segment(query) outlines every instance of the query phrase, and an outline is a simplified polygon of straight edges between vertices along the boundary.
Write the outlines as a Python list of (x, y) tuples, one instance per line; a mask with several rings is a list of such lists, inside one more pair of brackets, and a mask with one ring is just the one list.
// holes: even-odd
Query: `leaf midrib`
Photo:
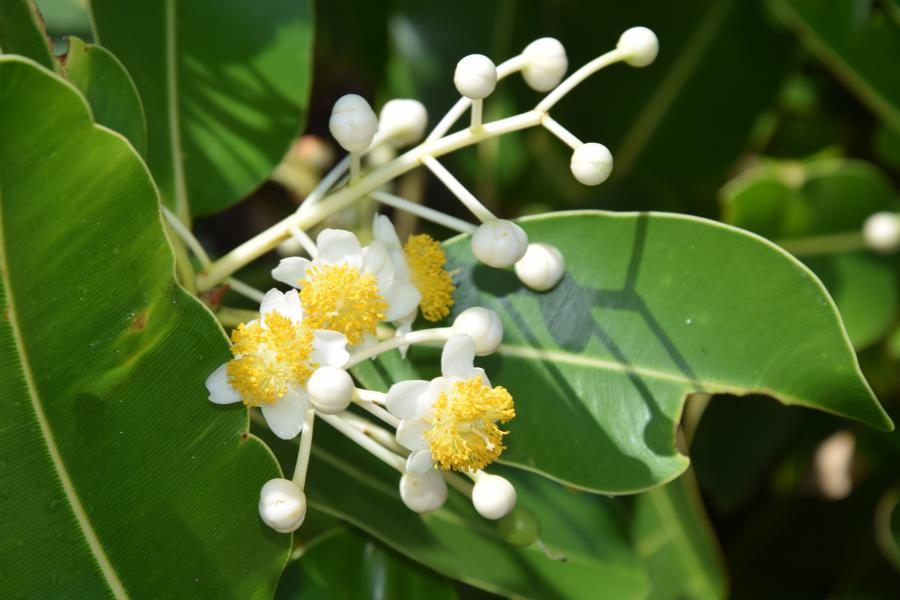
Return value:
[(49, 423), (42, 407), (42, 403), (26, 353), (15, 304), (6, 250), (7, 246), (3, 210), (3, 188), (0, 180), (0, 280), (6, 292), (6, 314), (16, 348), (23, 377), (28, 391), (31, 404), (50, 458), (73, 514), (111, 592), (117, 599), (127, 599), (128, 595), (115, 570), (110, 562), (79, 498), (58, 449)]
[(184, 168), (182, 160), (182, 146), (180, 124), (180, 115), (177, 91), (178, 87), (176, 45), (176, 25), (174, 0), (165, 0), (166, 56), (166, 64), (168, 120), (171, 156), (173, 168), (174, 208), (176, 214), (182, 222), (189, 223), (190, 217), (184, 176)]

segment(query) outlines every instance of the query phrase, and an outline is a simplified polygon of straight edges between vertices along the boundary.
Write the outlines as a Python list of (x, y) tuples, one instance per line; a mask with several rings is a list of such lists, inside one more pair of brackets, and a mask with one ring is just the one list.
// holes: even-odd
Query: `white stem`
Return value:
[(292, 237), (297, 240), (310, 257), (311, 259), (315, 259), (318, 251), (316, 244), (306, 232), (296, 226), (289, 229)]
[(355, 397), (363, 401), (384, 405), (385, 403), (386, 394), (381, 392), (359, 388), (355, 388)]
[(185, 224), (173, 213), (166, 206), (161, 206), (164, 215), (168, 223), (178, 236), (188, 247), (196, 257), (204, 269), (212, 263), (202, 246)]
[(439, 342), (446, 342), (453, 334), (452, 326), (444, 328), (436, 328), (413, 331), (372, 345), (357, 352), (352, 354), (348, 362), (343, 368), (348, 369), (368, 359), (373, 358), (384, 352), (403, 346), (420, 343)]
[(409, 450), (400, 445), (396, 440), (394, 431), (390, 431), (374, 423), (349, 411), (344, 411), (341, 415), (345, 421), (381, 445), (398, 455), (404, 458), (409, 455)]
[(326, 422), (367, 451), (387, 464), (402, 473), (405, 473), (405, 460), (379, 444), (369, 437), (349, 424), (346, 420), (339, 415), (320, 415), (320, 418)]
[(297, 462), (292, 480), (303, 491), (307, 472), (312, 444), (314, 422), (316, 414), (314, 410), (306, 410), (302, 427)]
[(402, 210), (406, 211), (419, 217), (458, 232), (472, 234), (477, 228), (477, 226), (460, 219), (454, 217), (386, 192), (380, 191), (376, 191), (371, 194), (372, 198), (381, 203)]
[(361, 153), (350, 153), (350, 184), (355, 183), (359, 179), (361, 171)]
[(541, 121), (542, 125), (550, 132), (561, 140), (574, 150), (583, 145), (583, 142), (570, 132), (563, 126), (554, 119), (548, 115), (544, 115)]
[(471, 498), (474, 485), (454, 472), (444, 471), (443, 476), (446, 482), (452, 487), (464, 495)]
[(559, 85), (553, 90), (536, 106), (536, 110), (545, 113), (549, 111), (553, 106), (574, 88), (588, 77), (598, 71), (628, 57), (628, 53), (618, 49), (614, 49), (587, 63), (569, 76)]
[(264, 293), (256, 288), (232, 277), (225, 280), (232, 290), (248, 298), (257, 302), (261, 302), (264, 297)]
[(377, 418), (387, 424), (395, 428), (397, 428), (400, 424), (400, 420), (396, 417), (380, 406), (372, 402), (361, 400), (357, 401), (357, 405)]
[(483, 99), (476, 99), (478, 100), (473, 100), (471, 108), (471, 121), (470, 126), (473, 130), (478, 128), (482, 125), (483, 105)]
[(473, 214), (477, 219), (483, 222), (491, 221), (496, 219), (496, 217), (443, 166), (434, 158), (430, 156), (423, 156), (422, 161), (438, 178)]
[(350, 163), (350, 156), (347, 155), (333, 167), (331, 171), (323, 178), (312, 192), (308, 194), (296, 211), (297, 214), (307, 211), (328, 193), (348, 170)]

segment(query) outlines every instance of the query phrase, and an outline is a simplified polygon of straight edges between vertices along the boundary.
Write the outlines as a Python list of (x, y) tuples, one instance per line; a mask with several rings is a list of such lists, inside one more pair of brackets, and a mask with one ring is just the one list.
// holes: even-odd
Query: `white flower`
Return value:
[(310, 407), (305, 386), (314, 369), (320, 366), (342, 367), (348, 360), (347, 339), (341, 333), (311, 328), (303, 322), (303, 311), (297, 290), (286, 293), (273, 289), (266, 294), (261, 303), (260, 318), (239, 326), (232, 333), (232, 359), (215, 370), (206, 381), (210, 401), (217, 404), (243, 403), (248, 407), (259, 406), (269, 426), (275, 434), (284, 439), (291, 439), (300, 433), (305, 411)]
[(364, 249), (354, 234), (344, 230), (324, 229), (317, 238), (317, 256), (311, 261), (301, 257), (284, 258), (271, 273), (276, 280), (301, 289), (300, 297), (311, 327), (326, 329), (344, 334), (351, 345), (355, 345), (374, 335), (378, 322), (395, 320), (414, 311), (421, 297), (415, 286), (406, 279), (398, 276), (385, 245), (377, 240)]
[(496, 423), (509, 421), (515, 413), (511, 395), (502, 387), (492, 388), (483, 370), (474, 366), (475, 346), (470, 336), (463, 334), (452, 336), (445, 345), (442, 355), (442, 376), (429, 381), (419, 380), (404, 381), (393, 385), (388, 392), (385, 403), (388, 411), (401, 420), (396, 435), (397, 442), (411, 451), (405, 469), (411, 473), (423, 473), (434, 467), (467, 471), (474, 471), (482, 468), (497, 458), (503, 450), (502, 439), (506, 432), (501, 431)]

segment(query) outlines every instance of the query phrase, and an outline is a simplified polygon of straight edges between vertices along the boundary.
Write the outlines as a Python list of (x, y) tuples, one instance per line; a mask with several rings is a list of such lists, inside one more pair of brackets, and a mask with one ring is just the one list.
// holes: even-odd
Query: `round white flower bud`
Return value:
[(604, 145), (597, 143), (585, 143), (577, 148), (572, 154), (570, 168), (575, 178), (584, 185), (595, 186), (605, 181), (609, 176), (613, 167), (613, 158), (611, 153)]
[(474, 506), (478, 513), (485, 518), (493, 520), (500, 519), (508, 514), (516, 507), (516, 490), (509, 481), (500, 476), (483, 474), (473, 486), (472, 499)]
[(493, 62), (486, 56), (479, 54), (473, 54), (465, 57), (458, 62), (454, 75), (454, 83), (460, 95), (476, 100), (486, 98), (494, 91), (497, 81), (497, 70)]
[(261, 489), (259, 504), (259, 513), (262, 519), (268, 526), (281, 533), (289, 533), (299, 528), (305, 519), (307, 504), (305, 495), (293, 481), (282, 478), (277, 478), (268, 481)]
[(357, 94), (347, 94), (338, 99), (333, 108), (329, 123), (329, 130), (337, 142), (347, 151), (353, 153), (361, 153), (369, 148), (378, 126), (377, 117), (367, 101)]
[(522, 51), (526, 61), (522, 69), (522, 75), (528, 85), (534, 90), (543, 92), (551, 90), (560, 83), (568, 67), (567, 55), (563, 46), (557, 39), (546, 37), (532, 42)]
[(475, 306), (462, 311), (455, 319), (453, 325), (453, 334), (467, 334), (474, 342), (476, 355), (483, 356), (491, 354), (498, 348), (503, 338), (503, 327), (500, 319), (496, 312), (487, 308)]
[(353, 380), (346, 370), (336, 367), (326, 365), (318, 368), (309, 379), (307, 385), (307, 391), (311, 404), (316, 411), (325, 414), (335, 414), (347, 409), (352, 400), (355, 386)]
[(471, 239), (471, 249), (476, 258), (483, 263), (491, 267), (500, 268), (511, 266), (524, 256), (527, 249), (528, 241), (527, 235), (521, 227), (508, 220), (497, 219), (482, 224), (476, 230)]
[(657, 37), (652, 30), (645, 27), (632, 27), (624, 32), (620, 37), (617, 44), (617, 48), (624, 51), (629, 55), (623, 60), (628, 64), (635, 67), (643, 67), (652, 63), (655, 59), (658, 53), (659, 46)]
[(427, 123), (427, 110), (421, 102), (411, 99), (393, 99), (384, 105), (379, 116), (379, 130), (398, 146), (405, 146), (414, 144), (421, 140), (424, 136)]
[(515, 271), (520, 281), (528, 287), (537, 291), (547, 291), (554, 287), (560, 280), (565, 272), (565, 260), (561, 252), (554, 246), (544, 243), (534, 243), (529, 245), (524, 257), (515, 264)]
[(442, 507), (447, 498), (448, 490), (445, 482), (439, 471), (433, 469), (421, 474), (411, 473), (406, 473), (401, 477), (399, 487), (401, 498), (406, 506), (415, 512), (420, 513), (430, 512)]
[(880, 212), (872, 215), (866, 219), (863, 228), (863, 235), (866, 245), (872, 249), (882, 253), (890, 253), (896, 251), (900, 246), (900, 217), (897, 213), (885, 212)]

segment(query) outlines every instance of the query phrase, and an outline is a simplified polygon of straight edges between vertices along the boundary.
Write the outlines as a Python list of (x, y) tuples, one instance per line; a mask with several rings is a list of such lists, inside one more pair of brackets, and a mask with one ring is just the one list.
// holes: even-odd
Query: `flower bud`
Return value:
[(578, 147), (573, 153), (570, 164), (570, 168), (575, 178), (584, 185), (595, 186), (605, 181), (609, 176), (613, 167), (613, 158), (610, 152), (604, 145), (597, 143), (586, 143)]
[(528, 547), (538, 541), (540, 534), (540, 524), (534, 513), (528, 509), (518, 505), (512, 512), (502, 518), (498, 523), (498, 528), (501, 535), (507, 542), (514, 546), (521, 547)]
[(554, 246), (544, 243), (529, 244), (524, 257), (514, 264), (515, 271), (520, 281), (531, 289), (538, 291), (547, 291), (554, 287), (560, 280), (565, 272), (565, 260), (561, 252)]
[(475, 483), (472, 493), (472, 500), (475, 508), (479, 514), (485, 518), (493, 520), (500, 519), (508, 514), (515, 508), (516, 500), (516, 491), (510, 482), (501, 476), (482, 474)]
[(476, 306), (463, 311), (454, 319), (453, 328), (454, 334), (466, 334), (474, 341), (476, 355), (481, 356), (488, 355), (495, 351), (502, 341), (503, 337), (503, 326), (497, 313), (489, 309)]
[(439, 508), (446, 502), (448, 492), (446, 483), (439, 471), (433, 469), (421, 474), (406, 473), (401, 477), (399, 486), (401, 498), (406, 506), (416, 513), (430, 512)]
[(294, 482), (283, 478), (277, 478), (268, 481), (261, 489), (259, 504), (259, 513), (262, 519), (268, 526), (281, 533), (289, 533), (299, 528), (303, 522), (306, 514), (307, 504), (305, 495)]
[(889, 212), (879, 212), (868, 217), (863, 226), (863, 235), (866, 245), (872, 249), (882, 253), (890, 253), (896, 251), (900, 246), (900, 215)]
[(511, 266), (524, 256), (527, 249), (528, 241), (527, 235), (522, 228), (510, 221), (497, 219), (482, 224), (476, 230), (471, 239), (471, 249), (476, 258), (483, 263), (491, 267), (500, 268)]
[(552, 89), (560, 83), (568, 67), (567, 55), (563, 46), (557, 39), (546, 37), (531, 42), (523, 51), (523, 55), (526, 61), (522, 69), (522, 75), (528, 85), (534, 90), (544, 92)]
[(617, 44), (617, 49), (625, 51), (628, 55), (623, 61), (634, 67), (643, 67), (652, 63), (655, 59), (657, 55), (659, 47), (657, 38), (653, 31), (645, 27), (632, 27), (624, 32), (620, 37)]
[(327, 365), (318, 368), (310, 377), (307, 384), (307, 391), (311, 404), (316, 411), (325, 414), (335, 414), (347, 409), (352, 400), (355, 387), (353, 380), (346, 370), (336, 367)]
[(486, 56), (479, 54), (472, 54), (465, 57), (458, 62), (454, 75), (454, 84), (460, 94), (473, 100), (484, 99), (494, 91), (497, 81), (497, 70), (493, 62)]
[(386, 103), (381, 110), (379, 118), (379, 130), (398, 146), (406, 146), (414, 144), (421, 140), (424, 136), (427, 123), (427, 111), (424, 105), (419, 101), (410, 99), (394, 99)]
[(377, 118), (370, 106), (361, 96), (354, 94), (347, 94), (338, 99), (333, 108), (329, 123), (329, 130), (337, 142), (347, 151), (353, 153), (361, 153), (368, 149), (378, 126)]

